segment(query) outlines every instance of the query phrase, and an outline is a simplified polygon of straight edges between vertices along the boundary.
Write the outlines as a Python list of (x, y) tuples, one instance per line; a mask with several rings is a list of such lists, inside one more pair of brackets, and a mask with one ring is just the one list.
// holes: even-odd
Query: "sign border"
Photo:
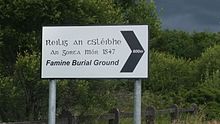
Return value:
[[(41, 46), (40, 50), (41, 48), (40, 54), (41, 52), (40, 59), (40, 79), (51, 80), (67, 79), (86, 79), (84, 80), (91, 79), (135, 79), (133, 80), (140, 79), (149, 79), (149, 66), (150, 68), (149, 59), (150, 59), (149, 54), (149, 50), (150, 52), (149, 47), (150, 49), (149, 45), (149, 41), (150, 37), (149, 32), (150, 26), (147, 24), (99, 24), (101, 25), (97, 24), (92, 24), (84, 25), (78, 24), (80, 25), (76, 24), (77, 25), (73, 24), (45, 24), (47, 25), (42, 25), (41, 28)], [(86, 78), (65, 78), (67, 77), (61, 78), (43, 78), (42, 75), (42, 56), (43, 46), (42, 48), (43, 42), (42, 43), (43, 33), (43, 27), (47, 27), (60, 26), (64, 27), (69, 26), (137, 26), (139, 25), (147, 25), (148, 27), (148, 36), (147, 49), (148, 53), (147, 57), (148, 61), (147, 66), (148, 66), (147, 70), (147, 74), (148, 74), (146, 78), (141, 77), (131, 78), (120, 78), (118, 77), (114, 78), (116, 77), (105, 78), (100, 77), (98, 78), (96, 77), (92, 78), (94, 77)]]

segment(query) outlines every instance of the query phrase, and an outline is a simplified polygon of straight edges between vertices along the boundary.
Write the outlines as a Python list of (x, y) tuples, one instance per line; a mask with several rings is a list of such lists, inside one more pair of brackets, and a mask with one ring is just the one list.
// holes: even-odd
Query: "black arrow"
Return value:
[(144, 53), (145, 52), (136, 36), (133, 31), (121, 31), (121, 32), (123, 36), (127, 42), (132, 52), (129, 57), (122, 69), (121, 72), (133, 72), (139, 61)]

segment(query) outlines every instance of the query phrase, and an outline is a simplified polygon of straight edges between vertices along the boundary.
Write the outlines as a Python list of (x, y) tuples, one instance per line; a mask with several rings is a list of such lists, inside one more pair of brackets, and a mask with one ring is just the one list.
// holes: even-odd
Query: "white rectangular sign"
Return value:
[(106, 26), (42, 26), (42, 49), (41, 72), (41, 78), (148, 78), (148, 27), (147, 25), (110, 25)]

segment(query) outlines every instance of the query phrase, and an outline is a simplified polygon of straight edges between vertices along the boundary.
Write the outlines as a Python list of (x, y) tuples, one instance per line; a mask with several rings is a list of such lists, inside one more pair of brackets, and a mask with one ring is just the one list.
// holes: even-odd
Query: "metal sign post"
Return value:
[(56, 122), (56, 80), (51, 80), (49, 83), (49, 104), (48, 119), (48, 124), (55, 124)]
[(141, 87), (142, 83), (141, 85), (141, 79), (137, 79), (135, 82), (134, 87), (134, 124), (141, 124)]

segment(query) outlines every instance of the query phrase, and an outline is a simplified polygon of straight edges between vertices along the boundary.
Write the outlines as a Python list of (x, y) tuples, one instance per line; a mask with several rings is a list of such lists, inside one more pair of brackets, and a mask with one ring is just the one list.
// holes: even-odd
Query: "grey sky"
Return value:
[(165, 29), (178, 29), (186, 31), (205, 31), (216, 32), (220, 32), (220, 0), (155, 0), (156, 5), (162, 22), (162, 27)]

